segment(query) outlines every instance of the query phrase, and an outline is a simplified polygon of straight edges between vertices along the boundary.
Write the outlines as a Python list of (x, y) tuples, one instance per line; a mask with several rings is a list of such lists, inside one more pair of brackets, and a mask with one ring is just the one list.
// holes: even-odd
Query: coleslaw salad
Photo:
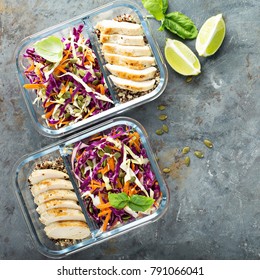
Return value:
[(59, 39), (53, 36), (46, 38), (39, 42), (35, 43), (33, 48), (28, 48), (23, 56), (29, 60), (29, 66), (25, 69), (25, 74), (30, 83), (24, 85), (25, 90), (35, 90), (36, 96), (34, 102), (42, 105), (44, 112), (43, 118), (45, 119), (48, 126), (55, 129), (70, 125), (109, 109), (113, 106), (113, 102), (97, 60), (89, 39), (85, 39), (83, 35), (83, 25), (79, 25), (77, 28), (73, 27), (67, 38), (63, 38)]

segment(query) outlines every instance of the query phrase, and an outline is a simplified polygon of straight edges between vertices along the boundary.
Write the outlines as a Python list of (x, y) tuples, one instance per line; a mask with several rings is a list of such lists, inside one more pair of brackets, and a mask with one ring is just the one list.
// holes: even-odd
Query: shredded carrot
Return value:
[(97, 84), (97, 88), (96, 86), (97, 90), (99, 90), (102, 95), (106, 94), (105, 93), (105, 88), (103, 84), (99, 84), (98, 86)]
[(99, 182), (101, 181), (97, 181), (93, 179), (91, 180), (91, 184), (93, 184), (101, 186), (105, 183), (103, 183)]
[(122, 150), (116, 147), (111, 145), (108, 145), (106, 146), (112, 149), (117, 151), (121, 151)]
[(113, 157), (109, 157), (107, 160), (110, 170), (114, 172), (115, 170), (115, 162)]
[(98, 213), (98, 217), (100, 217), (104, 216), (110, 212), (112, 210), (108, 209), (106, 210), (104, 210)]
[(41, 72), (39, 68), (35, 68), (35, 72), (36, 74), (39, 78), (42, 83), (43, 81), (43, 77)]
[(104, 204), (102, 203), (104, 203), (103, 198), (101, 193), (99, 191), (98, 195), (100, 200), (100, 203)]
[(91, 137), (89, 141), (98, 140), (102, 138), (104, 136), (101, 135), (99, 136), (97, 136), (92, 138)]
[(55, 106), (48, 112), (46, 113), (45, 114), (46, 119), (48, 119), (52, 116)]
[(96, 107), (94, 107), (90, 110), (89, 111), (85, 117), (84, 116), (85, 120), (87, 118), (95, 111)]
[(44, 106), (46, 108), (53, 104), (53, 102), (51, 101), (49, 101), (45, 103)]
[(29, 72), (34, 70), (35, 68), (34, 63), (32, 63), (26, 70), (26, 72)]
[(130, 147), (132, 147), (134, 145), (137, 151), (140, 152), (140, 136), (137, 132), (133, 132), (130, 137), (131, 137), (130, 141), (129, 142)]
[(23, 87), (27, 89), (39, 89), (47, 87), (43, 84), (25, 84)]
[(110, 169), (108, 165), (105, 166), (105, 167), (99, 170), (103, 175), (107, 173)]
[(125, 183), (123, 187), (123, 192), (126, 192), (124, 193), (129, 194), (129, 191), (130, 181), (129, 181), (125, 182)]
[(129, 192), (129, 196), (131, 196), (138, 193), (139, 192), (136, 188), (139, 186), (135, 185), (134, 188), (133, 186)]
[(132, 161), (131, 166), (131, 168), (134, 172), (135, 170), (135, 165)]
[(123, 187), (118, 177), (116, 181), (117, 181), (117, 187), (122, 188), (123, 188)]
[(111, 217), (111, 215), (112, 211), (110, 210), (107, 214), (107, 215), (103, 224), (102, 229), (104, 232), (107, 228), (108, 224)]
[(104, 204), (100, 204), (96, 206), (98, 209), (103, 210), (107, 208), (111, 207), (111, 206), (110, 202), (108, 202)]

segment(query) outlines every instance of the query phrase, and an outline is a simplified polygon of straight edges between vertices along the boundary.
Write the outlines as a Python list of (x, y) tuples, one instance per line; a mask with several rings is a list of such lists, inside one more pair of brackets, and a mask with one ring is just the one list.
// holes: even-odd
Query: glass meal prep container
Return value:
[[(25, 38), (18, 46), (15, 53), (15, 59), (17, 70), (18, 79), (22, 90), (22, 94), (33, 122), (37, 130), (43, 135), (51, 137), (58, 137), (66, 135), (86, 127), (90, 127), (97, 123), (113, 117), (122, 112), (129, 110), (153, 100), (161, 95), (165, 88), (168, 80), (167, 68), (158, 46), (151, 33), (147, 22), (142, 13), (142, 9), (133, 2), (125, 1), (114, 1), (63, 23), (47, 29), (34, 35)], [(35, 101), (36, 98), (35, 89), (25, 88), (24, 85), (30, 83), (24, 71), (30, 67), (28, 59), (23, 56), (28, 49), (34, 48), (34, 44), (50, 36), (54, 36), (63, 39), (68, 37), (73, 28), (77, 28), (82, 25), (82, 34), (86, 40), (88, 38), (97, 60), (100, 70), (102, 76), (110, 94), (110, 107), (95, 114), (91, 112), (86, 117), (79, 121), (56, 128), (47, 124), (46, 120), (43, 118), (44, 112), (43, 106), (41, 106), (41, 102)], [(155, 87), (145, 94), (122, 103), (120, 96), (120, 92), (110, 77), (110, 73), (105, 66), (106, 62), (101, 46), (98, 35), (95, 28), (98, 23), (103, 20), (110, 20), (124, 15), (129, 15), (135, 22), (140, 24), (143, 31), (143, 37), (151, 52), (151, 57), (155, 58), (155, 67), (157, 68), (158, 76), (156, 82)], [(59, 75), (65, 74), (62, 71)]]
[[(169, 202), (169, 191), (161, 173), (150, 146), (148, 136), (145, 130), (140, 123), (130, 118), (124, 117), (117, 117), (95, 126), (89, 131), (81, 131), (73, 136), (69, 136), (32, 154), (23, 157), (14, 165), (12, 184), (26, 222), (35, 245), (39, 252), (50, 258), (62, 258), (76, 252), (83, 250), (121, 234), (127, 233), (128, 231), (157, 220), (166, 212)], [(87, 143), (94, 137), (98, 139), (98, 135), (108, 135), (115, 129), (120, 129), (122, 128), (136, 132), (140, 137), (140, 142), (150, 163), (150, 169), (153, 173), (155, 182), (159, 185), (160, 195), (157, 205), (153, 211), (125, 221), (105, 230), (102, 227), (90, 214), (87, 210), (86, 203), (80, 190), (80, 185), (73, 170), (71, 158), (73, 153), (72, 151), (80, 142)], [(31, 191), (28, 179), (37, 165), (43, 162), (52, 161), (60, 157), (64, 164), (76, 195), (83, 214), (90, 231), (90, 235), (82, 240), (78, 240), (72, 243), (64, 244), (58, 243), (47, 237), (44, 226), (39, 219), (40, 215), (36, 210), (37, 206)], [(134, 159), (133, 153), (130, 157)]]

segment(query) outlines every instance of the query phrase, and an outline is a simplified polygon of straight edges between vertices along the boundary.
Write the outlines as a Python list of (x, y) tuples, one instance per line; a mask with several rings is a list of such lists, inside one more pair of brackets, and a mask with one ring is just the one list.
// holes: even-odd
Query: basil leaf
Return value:
[(60, 39), (54, 36), (50, 36), (38, 42), (37, 41), (34, 45), (36, 53), (41, 56), (47, 60), (54, 63), (59, 61), (62, 59), (64, 46)]
[(184, 39), (193, 39), (197, 37), (198, 31), (195, 25), (191, 19), (185, 15), (179, 12), (173, 12), (166, 15), (161, 26), (158, 30), (164, 30), (164, 28), (168, 29), (170, 31), (175, 34)]
[(131, 196), (129, 201), (128, 204), (128, 205), (132, 210), (137, 211), (145, 211), (150, 208), (153, 204), (154, 203), (154, 199), (152, 199), (152, 198), (140, 195), (134, 195), (132, 196)]
[[(168, 5), (168, 1), (164, 0), (142, 0), (142, 3), (145, 9), (152, 15), (153, 15), (156, 20), (160, 20), (164, 19), (164, 11), (166, 11), (165, 8), (167, 9)], [(167, 6), (166, 4), (167, 1)]]
[(109, 193), (108, 196), (109, 201), (112, 207), (117, 208), (115, 209), (120, 209), (124, 208), (127, 204), (129, 200), (129, 198), (126, 193), (122, 193), (124, 192), (120, 193)]
[(162, 9), (163, 13), (165, 14), (168, 8), (168, 0), (162, 0), (162, 6), (163, 4)]

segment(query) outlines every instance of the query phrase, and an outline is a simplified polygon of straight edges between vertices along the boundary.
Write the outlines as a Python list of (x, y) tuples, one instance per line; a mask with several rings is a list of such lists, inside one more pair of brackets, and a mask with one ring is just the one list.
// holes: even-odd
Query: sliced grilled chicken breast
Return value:
[(51, 239), (71, 239), (78, 240), (86, 238), (90, 235), (90, 231), (89, 228), (85, 222), (79, 221), (62, 221), (60, 222), (55, 222), (50, 224), (44, 228), (45, 231), (47, 236)]
[(73, 190), (73, 188), (72, 183), (68, 180), (60, 179), (52, 178), (54, 179), (49, 179), (43, 180), (38, 183), (34, 184), (31, 188), (31, 191), (34, 197), (43, 192), (54, 189), (62, 189)]
[(46, 211), (51, 209), (60, 208), (69, 208), (79, 210), (81, 210), (81, 208), (77, 202), (78, 201), (73, 200), (61, 199), (55, 199), (42, 203), (36, 208), (36, 211), (40, 214), (41, 214)]
[(100, 30), (101, 33), (106, 34), (121, 34), (133, 36), (139, 35), (143, 35), (143, 31), (141, 26), (140, 24), (125, 22), (120, 22), (113, 20), (105, 20), (98, 22), (96, 26), (94, 27), (99, 30)]
[(133, 92), (136, 92), (147, 91), (153, 88), (155, 83), (155, 79), (140, 82), (128, 80), (129, 79), (124, 79), (117, 77), (113, 75), (111, 75), (109, 76), (114, 84), (119, 88), (129, 90)]
[(64, 173), (64, 172), (52, 169), (37, 169), (39, 170), (34, 170), (29, 177), (29, 180), (31, 184), (36, 184), (43, 180), (56, 178), (61, 179), (67, 179), (69, 178), (68, 174)]
[(133, 36), (118, 34), (114, 34), (110, 35), (101, 33), (100, 38), (100, 42), (103, 43), (113, 43), (121, 45), (126, 45), (139, 46), (143, 46), (145, 45), (144, 38), (143, 36)]
[(139, 57), (142, 56), (151, 56), (151, 54), (152, 54), (149, 46), (148, 45), (142, 46), (125, 46), (112, 43), (104, 43), (102, 47), (102, 50), (104, 54), (107, 53), (117, 54), (125, 56)]
[(77, 201), (78, 200), (76, 195), (75, 192), (74, 192), (70, 190), (66, 190), (56, 189), (54, 190), (50, 190), (43, 193), (41, 193), (34, 198), (34, 202), (38, 205), (39, 205), (42, 203), (44, 203), (53, 199), (65, 199), (69, 200), (69, 199)]
[(44, 225), (48, 225), (54, 222), (61, 221), (72, 220), (81, 221), (85, 221), (85, 217), (83, 213), (80, 211), (75, 209), (67, 208), (55, 208), (46, 211), (41, 214), (39, 219)]
[(121, 66), (116, 65), (106, 64), (106, 68), (115, 76), (125, 79), (127, 79), (135, 81), (145, 81), (151, 79), (153, 79), (157, 70), (155, 67), (150, 67), (145, 69), (139, 70), (134, 70), (127, 67)]
[(137, 57), (133, 57), (118, 55), (117, 54), (105, 53), (104, 55), (105, 59), (108, 63), (117, 65), (122, 66), (126, 66), (132, 69), (140, 70), (155, 65), (155, 58), (153, 57), (147, 56)]

